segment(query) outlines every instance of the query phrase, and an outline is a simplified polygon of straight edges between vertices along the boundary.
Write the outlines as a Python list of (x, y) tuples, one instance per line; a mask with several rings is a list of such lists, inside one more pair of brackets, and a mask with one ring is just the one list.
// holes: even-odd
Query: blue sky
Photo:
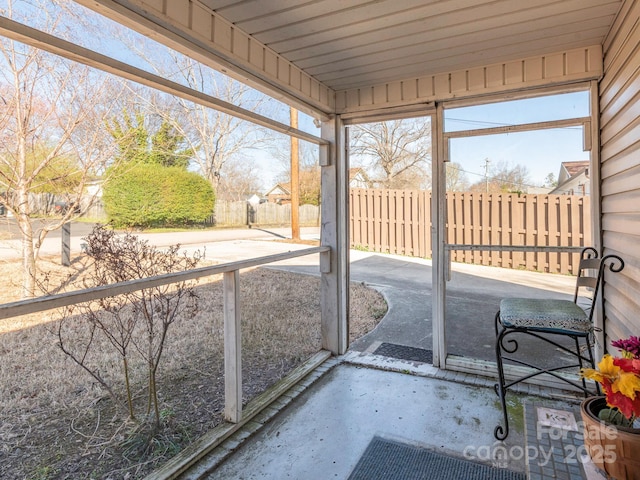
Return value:
[(589, 160), (589, 153), (582, 150), (582, 131), (578, 129), (556, 129), (457, 139), (452, 140), (450, 146), (450, 158), (452, 162), (460, 163), (464, 171), (468, 172), (468, 179), (474, 184), (480, 177), (484, 177), (485, 159), (489, 159), (491, 167), (503, 162), (511, 166), (524, 165), (529, 173), (529, 186), (542, 186), (548, 174), (552, 173), (557, 180), (561, 162), (568, 161)]
[[(473, 183), (484, 176), (485, 159), (490, 159), (490, 165), (505, 162), (512, 166), (523, 165), (528, 169), (531, 186), (541, 186), (548, 174), (552, 173), (557, 179), (561, 162), (568, 161), (589, 160), (589, 153), (582, 150), (583, 142), (582, 128), (577, 127), (454, 139), (450, 143), (450, 160), (461, 164), (468, 175), (469, 180)], [(588, 92), (575, 92), (567, 94), (558, 95), (472, 107), (445, 110), (445, 130), (454, 131), (564, 119), (589, 116), (589, 107)]]

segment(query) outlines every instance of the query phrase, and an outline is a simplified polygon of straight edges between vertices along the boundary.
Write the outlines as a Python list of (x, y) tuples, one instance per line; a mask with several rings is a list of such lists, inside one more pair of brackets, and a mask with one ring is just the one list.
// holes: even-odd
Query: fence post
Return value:
[(64, 266), (71, 266), (70, 255), (70, 224), (71, 223), (67, 222), (62, 225), (61, 232), (61, 264)]

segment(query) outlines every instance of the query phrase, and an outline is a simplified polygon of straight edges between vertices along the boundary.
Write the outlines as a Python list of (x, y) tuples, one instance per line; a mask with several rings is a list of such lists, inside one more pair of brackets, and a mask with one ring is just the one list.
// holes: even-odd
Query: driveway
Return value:
[[(446, 332), (448, 353), (494, 362), (495, 358), (495, 341), (494, 318), (503, 297), (572, 298), (575, 277), (465, 264), (453, 263), (451, 280), (447, 282), (446, 319)], [(350, 277), (352, 281), (363, 282), (381, 292), (385, 297), (389, 306), (388, 312), (376, 329), (350, 345), (351, 350), (372, 352), (383, 342), (428, 350), (432, 350), (432, 273), (431, 260), (351, 250), (350, 255)], [(224, 251), (228, 253), (227, 261), (258, 256), (263, 249), (270, 247), (264, 254), (275, 253), (271, 247), (282, 248), (283, 244), (264, 241), (246, 240), (220, 243), (206, 247), (209, 257), (209, 248), (214, 249), (213, 256), (225, 261)], [(268, 267), (306, 274), (319, 275), (317, 256), (309, 256), (272, 264)], [(546, 360), (556, 361), (552, 356), (539, 353), (549, 351), (534, 343), (522, 343), (519, 350), (526, 356), (542, 360), (542, 364), (549, 364)], [(301, 248), (305, 246), (284, 244), (286, 249)]]

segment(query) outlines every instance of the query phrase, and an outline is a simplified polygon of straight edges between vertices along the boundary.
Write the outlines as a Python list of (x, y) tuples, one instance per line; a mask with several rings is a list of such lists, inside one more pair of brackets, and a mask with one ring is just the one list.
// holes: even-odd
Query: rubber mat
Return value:
[(383, 343), (372, 353), (379, 355), (399, 359), (432, 364), (433, 360), (432, 351), (430, 350), (423, 349), (396, 344), (388, 343)]
[(441, 479), (452, 480), (525, 480), (525, 475), (521, 473), (477, 463), (461, 458), (441, 454), (425, 448), (389, 440), (377, 436), (373, 438), (348, 479), (353, 480), (437, 480)]

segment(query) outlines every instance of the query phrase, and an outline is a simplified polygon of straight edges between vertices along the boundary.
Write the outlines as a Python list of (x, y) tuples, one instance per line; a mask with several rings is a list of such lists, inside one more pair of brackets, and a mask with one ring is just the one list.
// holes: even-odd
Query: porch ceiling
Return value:
[(452, 71), (570, 49), (602, 44), (621, 5), (622, 0), (537, 0), (529, 2), (517, 0), (198, 0), (204, 5), (283, 57), (312, 77), (335, 91), (370, 86), (392, 81)]

